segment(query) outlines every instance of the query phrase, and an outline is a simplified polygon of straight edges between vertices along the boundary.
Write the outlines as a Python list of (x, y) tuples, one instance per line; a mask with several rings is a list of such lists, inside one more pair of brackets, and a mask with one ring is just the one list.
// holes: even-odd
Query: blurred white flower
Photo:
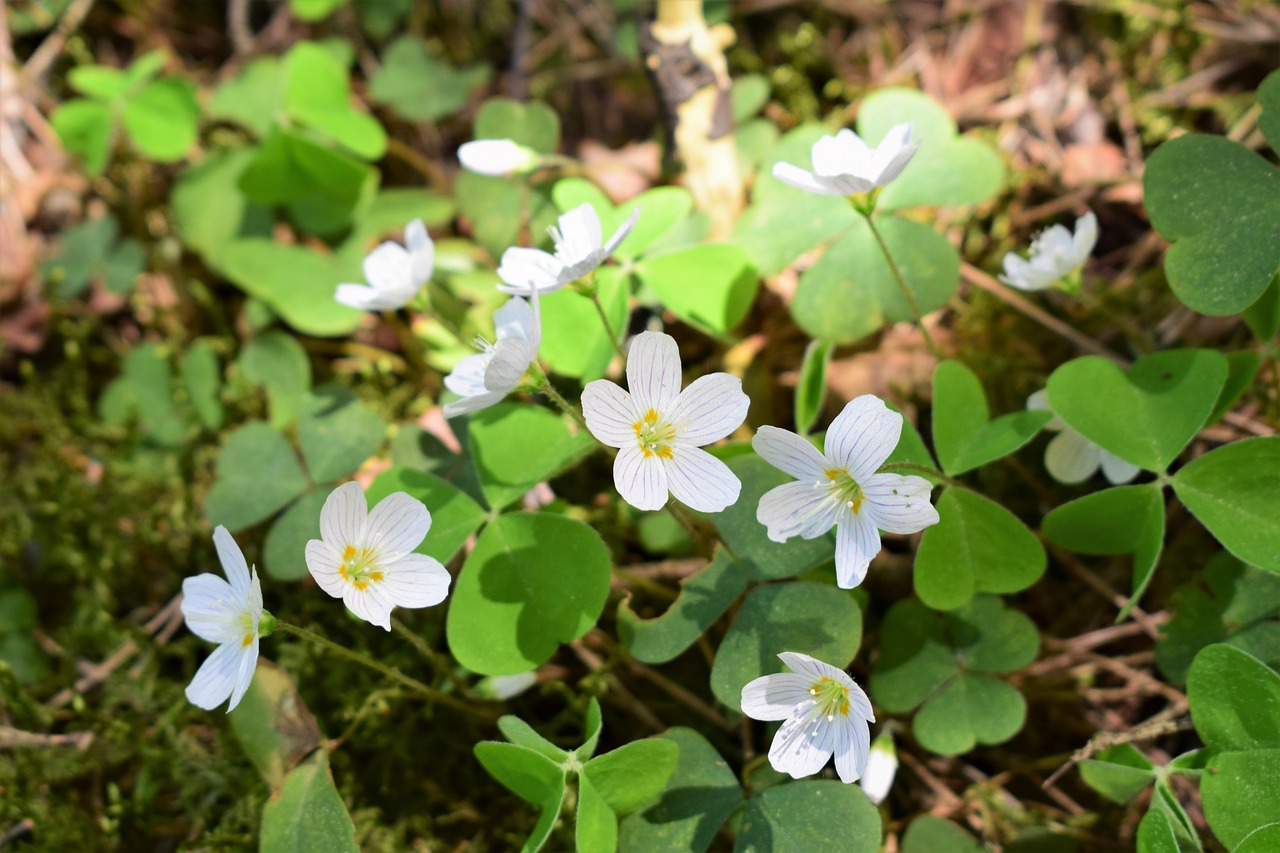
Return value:
[(903, 419), (873, 395), (863, 395), (849, 402), (825, 434), (825, 456), (803, 438), (791, 432), (771, 426), (760, 427), (753, 439), (753, 447), (765, 460), (798, 480), (775, 488), (761, 496), (757, 512), (758, 521), (767, 526), (769, 539), (782, 543), (796, 534), (806, 539), (816, 538), (836, 525), (836, 567), (838, 586), (851, 589), (862, 583), (871, 560), (881, 549), (879, 530), (900, 534), (914, 533), (940, 520), (930, 501), (932, 485), (922, 477), (876, 472), (898, 445)]
[(1098, 222), (1091, 210), (1077, 220), (1074, 234), (1063, 225), (1056, 224), (1040, 233), (1031, 243), (1029, 260), (1011, 252), (1005, 255), (1003, 262), (1004, 274), (999, 277), (1004, 284), (1026, 291), (1044, 290), (1084, 265), (1092, 252), (1098, 238)]
[(537, 671), (530, 671), (511, 675), (485, 677), (475, 684), (475, 694), (483, 698), (504, 701), (524, 692), (537, 683)]
[(382, 243), (367, 255), (363, 263), (363, 269), (368, 285), (344, 283), (338, 285), (334, 298), (340, 303), (361, 310), (379, 311), (399, 309), (415, 296), (432, 275), (435, 252), (434, 245), (422, 221), (416, 218), (406, 226), (404, 233), (405, 247), (390, 241)]
[(891, 733), (886, 730), (879, 735), (871, 745), (870, 755), (860, 781), (862, 787), (869, 800), (878, 806), (887, 796), (895, 777), (898, 764), (894, 742)]
[(486, 139), (467, 142), (460, 146), (457, 153), (460, 162), (464, 168), (477, 173), (492, 176), (501, 176), (530, 171), (538, 164), (538, 153), (509, 139)]
[(815, 193), (839, 196), (849, 196), (865, 193), (888, 184), (902, 172), (921, 144), (919, 140), (912, 140), (913, 125), (906, 123), (893, 126), (875, 148), (870, 147), (853, 131), (847, 128), (841, 130), (834, 136), (824, 136), (811, 147), (812, 172), (786, 162), (775, 163), (772, 172), (774, 177), (792, 186)]
[(582, 396), (583, 412), (591, 433), (604, 444), (620, 449), (614, 464), (615, 487), (626, 502), (642, 510), (657, 510), (666, 504), (669, 492), (689, 507), (704, 512), (719, 512), (736, 501), (742, 484), (724, 463), (700, 448), (727, 436), (744, 421), (750, 403), (739, 378), (721, 372), (700, 377), (681, 392), (682, 375), (678, 347), (673, 337), (649, 330), (633, 338), (626, 364), (629, 392), (608, 380), (595, 380), (587, 385)]
[(834, 754), (836, 770), (842, 783), (854, 783), (866, 770), (870, 745), (869, 725), (875, 718), (867, 695), (845, 671), (800, 653), (786, 652), (777, 655), (791, 671), (763, 676), (743, 686), (740, 709), (749, 717), (762, 721), (785, 720), (775, 735), (768, 755), (772, 768), (796, 778), (816, 774)]
[(560, 215), (557, 226), (548, 229), (555, 246), (555, 255), (534, 248), (512, 247), (504, 251), (497, 273), (505, 284), (497, 288), (504, 292), (517, 295), (528, 295), (535, 290), (542, 293), (552, 292), (589, 274), (606, 261), (632, 230), (639, 215), (638, 207), (607, 241), (602, 243), (602, 228), (597, 212), (588, 202)]
[(341, 598), (355, 616), (390, 631), (390, 614), (394, 607), (419, 608), (437, 604), (446, 598), (451, 578), (447, 570), (433, 557), (413, 552), (426, 536), (432, 521), (424, 503), (403, 492), (390, 494), (369, 511), (362, 486), (354, 481), (335, 488), (322, 507), (320, 519), (321, 539), (308, 541), (305, 552), (306, 565), (319, 586), (332, 597)]
[(462, 398), (444, 405), (444, 416), (451, 417), (485, 408), (498, 402), (517, 387), (526, 369), (536, 357), (540, 341), (540, 325), (535, 292), (532, 306), (522, 298), (512, 298), (495, 313), (496, 340), (494, 344), (479, 340), (485, 351), (463, 358), (444, 380), (445, 387)]
[(263, 616), (262, 595), (256, 568), (251, 573), (241, 550), (225, 527), (218, 525), (212, 537), (227, 580), (209, 572), (184, 580), (181, 607), (188, 629), (203, 639), (219, 645), (201, 666), (185, 692), (189, 701), (202, 709), (211, 710), (229, 698), (228, 713), (237, 706), (252, 681), (259, 653), (259, 624)]
[[(1065, 484), (1076, 484), (1088, 479), (1101, 468), (1106, 479), (1115, 486), (1130, 482), (1139, 474), (1140, 468), (1103, 449), (1072, 428), (1055, 414), (1044, 428), (1058, 433), (1047, 445), (1045, 455), (1045, 468), (1054, 479)], [(1048, 399), (1047, 391), (1042, 389), (1028, 397), (1026, 409), (1041, 411), (1052, 411)]]

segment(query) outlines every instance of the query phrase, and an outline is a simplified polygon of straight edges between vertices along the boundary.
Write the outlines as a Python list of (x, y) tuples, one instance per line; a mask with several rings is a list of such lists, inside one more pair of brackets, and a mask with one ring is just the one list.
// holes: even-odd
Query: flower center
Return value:
[(848, 473), (846, 469), (829, 469), (825, 471), (826, 481), (819, 480), (814, 486), (827, 489), (831, 500), (844, 504), (855, 514), (859, 512), (863, 497), (862, 491), (859, 485)]
[(236, 620), (236, 625), (242, 635), (242, 647), (249, 647), (258, 633), (253, 623), (253, 614), (247, 609), (240, 612)]
[(676, 430), (672, 424), (663, 421), (655, 409), (650, 408), (641, 420), (634, 422), (633, 426), (641, 451), (647, 459), (655, 455), (661, 458), (670, 459), (673, 455), (671, 444), (675, 440)]
[(378, 582), (384, 580), (384, 574), (378, 566), (376, 550), (369, 548), (358, 549), (353, 545), (348, 545), (344, 550), (339, 568), (340, 573), (343, 579), (351, 583), (359, 590), (364, 591), (371, 582)]
[(817, 708), (828, 721), (832, 721), (836, 715), (847, 716), (850, 708), (849, 691), (845, 686), (830, 678), (824, 677), (812, 684), (808, 692), (817, 704)]

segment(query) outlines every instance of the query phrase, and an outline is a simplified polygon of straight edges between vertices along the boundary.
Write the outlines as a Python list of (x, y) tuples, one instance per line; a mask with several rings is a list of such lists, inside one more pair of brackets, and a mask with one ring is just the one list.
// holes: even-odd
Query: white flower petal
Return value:
[(535, 290), (544, 294), (560, 289), (566, 283), (559, 280), (564, 267), (563, 263), (551, 254), (538, 249), (522, 247), (511, 247), (503, 253), (497, 273), (506, 286), (499, 285), (497, 289), (508, 294), (527, 295)]
[[(239, 641), (220, 644), (200, 667), (185, 692), (188, 701), (205, 710), (213, 710), (238, 692), (242, 695), (241, 682), (246, 658), (252, 658), (252, 663), (256, 664), (257, 651), (256, 642), (244, 647)], [(235, 706), (234, 701), (228, 708), (228, 712)], [(252, 675), (252, 665), (249, 669), (250, 679)], [(242, 687), (247, 688), (247, 683)]]
[(804, 675), (811, 682), (817, 679), (827, 678), (838, 682), (847, 687), (853, 684), (852, 679), (842, 670), (809, 655), (797, 652), (782, 652), (776, 656), (793, 672)]
[(340, 551), (348, 545), (358, 544), (368, 514), (366, 498), (362, 487), (358, 482), (352, 481), (336, 487), (326, 499), (321, 511), (320, 522), (320, 533), (324, 542)]
[(894, 534), (908, 534), (916, 532), (939, 522), (938, 513), (930, 502), (932, 483), (921, 477), (887, 473), (874, 475), (863, 482), (861, 487), (864, 500), (860, 511), (880, 529)]
[(460, 146), (457, 153), (459, 161), (463, 167), (470, 171), (491, 176), (503, 176), (531, 169), (536, 163), (536, 154), (532, 150), (519, 145), (510, 139), (484, 139), (467, 142)]
[(494, 313), (495, 331), (497, 339), (515, 339), (533, 342), (538, 338), (538, 325), (534, 310), (529, 301), (517, 297), (509, 300)]
[(742, 389), (742, 380), (727, 373), (713, 373), (698, 378), (679, 394), (668, 415), (668, 420), (676, 426), (678, 439), (701, 447), (726, 437), (741, 425), (746, 417), (750, 401)]
[(351, 584), (345, 586), (343, 597), (344, 602), (350, 611), (363, 620), (390, 631), (390, 615), (393, 605), (378, 593), (376, 584), (371, 584), (362, 590)]
[(766, 721), (787, 719), (793, 714), (796, 706), (812, 700), (809, 690), (813, 682), (812, 678), (797, 673), (777, 673), (756, 678), (742, 688), (740, 705), (743, 713), (753, 719)]
[(1101, 462), (1102, 449), (1068, 426), (1051, 440), (1046, 448), (1045, 459), (1045, 468), (1055, 480), (1065, 484), (1073, 484), (1085, 481), (1096, 472)]
[(254, 566), (246, 601), (250, 614), (253, 631), (256, 637), (260, 619), (263, 611), (263, 604), (260, 581)]
[(860, 174), (856, 168), (871, 156), (873, 152), (859, 135), (849, 128), (843, 128), (834, 135), (824, 135), (811, 146), (811, 158), (814, 174), (820, 178), (856, 174)]
[(879, 534), (874, 523), (866, 515), (850, 512), (844, 513), (837, 523), (836, 552), (835, 560), (838, 586), (845, 589), (855, 588), (862, 583), (867, 572), (871, 559), (879, 553), (881, 546)]
[(376, 584), (385, 596), (392, 600), (397, 607), (416, 608), (432, 606), (444, 600), (447, 596), (451, 579), (450, 574), (438, 560), (423, 554), (411, 553), (390, 564), (383, 566), (385, 578)]
[(773, 165), (772, 173), (773, 177), (791, 186), (804, 190), (820, 194), (831, 195), (841, 195), (845, 194), (838, 188), (834, 187), (829, 181), (820, 178), (811, 172), (789, 163), (783, 162), (778, 162)]
[(250, 585), (250, 575), (248, 566), (242, 551), (231, 535), (224, 526), (219, 525), (215, 530), (213, 536), (216, 551), (225, 574), (226, 574), (231, 587), (239, 598), (244, 599)]
[(623, 242), (633, 229), (638, 219), (640, 208), (636, 207), (626, 221), (616, 229), (614, 233), (604, 245), (603, 249), (605, 258), (610, 257)]
[(737, 501), (742, 484), (724, 462), (699, 448), (679, 441), (671, 447), (672, 457), (661, 459), (666, 475), (667, 485), (671, 493), (680, 501), (695, 510), (702, 512), (720, 512)]
[(558, 228), (551, 231), (556, 247), (556, 257), (567, 267), (586, 261), (602, 248), (602, 229), (598, 213), (590, 203), (585, 202), (558, 217)]
[(1072, 252), (1073, 268), (1084, 264), (1092, 253), (1098, 238), (1098, 223), (1095, 215), (1092, 211), (1088, 211), (1077, 220), (1072, 243)]
[(629, 349), (626, 368), (629, 390), (637, 411), (643, 413), (652, 408), (661, 415), (668, 413), (681, 391), (681, 365), (678, 347), (673, 337), (660, 332), (645, 331), (634, 338)]
[(430, 513), (421, 501), (404, 492), (396, 492), (381, 500), (369, 513), (363, 532), (361, 546), (375, 549), (382, 563), (391, 563), (415, 549), (427, 535), (431, 522)]
[(495, 353), (490, 351), (467, 356), (459, 361), (452, 372), (444, 378), (445, 388), (464, 398), (489, 393), (485, 383), (486, 373)]
[(620, 448), (635, 444), (637, 440), (637, 431), (634, 425), (642, 418), (636, 411), (630, 394), (609, 380), (599, 379), (587, 384), (582, 394), (581, 401), (584, 417), (591, 432), (597, 439), (611, 447)]
[(860, 396), (849, 402), (827, 431), (824, 448), (826, 457), (848, 472), (855, 482), (860, 483), (875, 473), (897, 446), (902, 428), (903, 416), (892, 411), (877, 397), (869, 394)]
[(757, 521), (767, 527), (767, 535), (772, 541), (781, 542), (798, 535), (806, 539), (813, 539), (828, 531), (836, 522), (838, 509), (842, 506), (829, 498), (829, 490), (817, 487), (810, 481), (796, 481), (776, 487), (763, 494), (757, 507)]
[(1127, 483), (1134, 479), (1142, 469), (1138, 466), (1128, 462), (1113, 454), (1099, 448), (1099, 455), (1102, 471), (1106, 479), (1113, 485), (1119, 485)]
[(342, 563), (341, 555), (334, 545), (321, 540), (310, 540), (305, 547), (305, 560), (308, 570), (322, 590), (332, 597), (342, 597), (348, 584), (342, 575), (341, 567)]
[(499, 392), (485, 392), (446, 403), (443, 408), (443, 413), (446, 418), (450, 418), (480, 410), (498, 404), (507, 394)]
[(870, 746), (870, 736), (869, 727), (865, 721), (851, 716), (839, 718), (832, 722), (838, 731), (834, 752), (836, 770), (842, 782), (850, 784), (856, 781), (865, 774)]
[(808, 441), (795, 433), (772, 426), (761, 426), (752, 440), (753, 449), (769, 464), (800, 480), (816, 482), (825, 478), (825, 471), (832, 467), (831, 463)]
[(518, 386), (533, 358), (534, 354), (528, 341), (518, 338), (506, 338), (498, 340), (484, 375), (484, 386), (487, 391), (504, 395), (511, 392)]
[(1048, 411), (1054, 416), (1045, 424), (1044, 429), (1056, 432), (1067, 428), (1066, 424), (1052, 412), (1049, 402), (1047, 389), (1042, 389), (1029, 396), (1026, 402), (1026, 409), (1033, 411)]
[(422, 220), (416, 218), (406, 226), (404, 233), (405, 242), (410, 258), (410, 282), (418, 289), (430, 280), (434, 266), (435, 249), (434, 244)]
[(233, 688), (227, 710), (227, 714), (235, 709), (252, 683), (260, 650), (260, 639), (255, 635), (248, 646), (241, 646), (241, 651)]
[(206, 641), (220, 644), (240, 640), (239, 615), (245, 609), (242, 598), (225, 579), (208, 572), (183, 580), (183, 597), (180, 607), (189, 630)]
[(769, 760), (775, 770), (800, 778), (812, 775), (820, 771), (830, 758), (834, 749), (834, 736), (833, 725), (820, 715), (812, 711), (801, 716), (791, 718), (781, 726), (775, 736), (769, 752)]
[(621, 497), (628, 503), (640, 510), (656, 510), (665, 505), (668, 497), (668, 488), (664, 466), (656, 455), (645, 456), (639, 445), (632, 444), (619, 452), (614, 464), (614, 476), (615, 486)]
[(375, 288), (363, 285), (348, 283), (338, 284), (333, 298), (339, 303), (358, 310), (369, 311), (381, 311), (394, 310), (400, 307), (402, 303), (398, 303)]
[(411, 277), (412, 262), (409, 252), (402, 246), (394, 242), (388, 241), (379, 245), (366, 256), (363, 263), (363, 269), (366, 281), (375, 289), (385, 294), (401, 293), (412, 286)]

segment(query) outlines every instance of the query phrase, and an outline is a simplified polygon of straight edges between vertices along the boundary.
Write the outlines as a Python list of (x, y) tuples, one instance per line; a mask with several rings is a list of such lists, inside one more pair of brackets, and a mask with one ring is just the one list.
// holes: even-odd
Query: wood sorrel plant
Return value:
[[(1280, 439), (1273, 435), (1277, 401), (1254, 380), (1277, 371), (1279, 180), (1273, 160), (1228, 139), (1187, 134), (1156, 150), (1143, 177), (1148, 215), (1170, 247), (1165, 268), (1175, 296), (1195, 312), (1241, 315), (1256, 339), (1230, 352), (1132, 339), (1122, 351), (1043, 360), (1012, 397), (982, 384), (980, 353), (956, 350), (937, 314), (957, 305), (962, 255), (949, 235), (1001, 192), (1006, 164), (981, 133), (964, 135), (942, 106), (915, 90), (883, 87), (858, 102), (852, 127), (806, 123), (779, 133), (743, 84), (714, 140), (680, 136), (701, 205), (680, 185), (652, 187), (616, 204), (582, 164), (559, 153), (559, 118), (543, 104), (490, 99), (478, 111), (456, 184), (429, 191), (381, 188), (380, 158), (422, 159), (352, 101), (345, 58), (328, 43), (299, 41), (282, 56), (252, 59), (201, 102), (150, 55), (114, 75), (89, 67), (70, 81), (84, 96), (55, 113), (54, 124), (94, 173), (108, 168), (114, 138), (159, 161), (181, 160), (199, 137), (198, 111), (235, 138), (182, 171), (170, 202), (183, 244), (253, 300), (231, 383), (264, 391), (264, 418), (238, 425), (222, 444), (204, 508), (225, 573), (188, 578), (182, 608), (192, 632), (218, 646), (192, 675), (187, 697), (202, 709), (227, 705), (233, 727), (274, 793), (261, 820), (262, 850), (356, 850), (357, 829), (347, 810), (373, 807), (373, 794), (339, 795), (328, 758), (370, 723), (430, 713), (433, 727), (483, 731), (473, 756), (495, 780), (529, 805), (523, 849), (682, 850), (880, 849), (884, 832), (925, 809), (894, 786), (894, 740), (906, 775), (960, 802), (936, 768), (966, 765), (990, 841), (1020, 842), (989, 794), (1011, 774), (988, 778), (989, 747), (1037, 749), (1064, 639), (1027, 615), (1047, 572), (1080, 588), (1069, 608), (1099, 607), (1151, 638), (1169, 706), (1128, 730), (1081, 737), (1075, 755), (1031, 755), (1026, 765), (1054, 764), (1114, 802), (1148, 797), (1133, 839), (1140, 851), (1203, 850), (1205, 838), (1245, 853), (1280, 849), (1280, 656), (1274, 634), (1280, 607)], [(109, 423), (140, 421), (154, 449), (222, 427), (221, 351), (204, 342), (177, 358), (158, 345), (135, 348), (100, 406)], [(1108, 288), (1092, 256), (1108, 222), (1100, 196), (1059, 216), (1029, 243), (985, 259), (1010, 288), (1009, 303), (1058, 314)], [(894, 324), (913, 324), (931, 353), (928, 405), (896, 408), (871, 393), (825, 406), (832, 354)], [(324, 741), (289, 676), (268, 662), (280, 637), (372, 671), (378, 687), (348, 708), (341, 737)], [(747, 363), (762, 350), (739, 335), (749, 318), (783, 310), (760, 282), (794, 272), (788, 317), (808, 338), (790, 419), (770, 412)], [(433, 120), (462, 108), (405, 93), (437, 57), (411, 37), (384, 50), (369, 98), (404, 119)], [(396, 377), (395, 406), (310, 382), (317, 337), (353, 368)], [(903, 852), (980, 849), (964, 828), (923, 815), (894, 842)], [(353, 633), (380, 626), (421, 659), (413, 671), (336, 640), (335, 622)], [(1258, 89), (1257, 128), (1280, 147), (1280, 76)], [(1223, 549), (1200, 577), (1161, 558), (1213, 541)], [(93, 267), (133, 253), (104, 218)], [(302, 624), (288, 613), (294, 596), (332, 605), (333, 620)], [(401, 423), (387, 449), (385, 412), (417, 406), (431, 430)], [(1130, 576), (1122, 591), (1098, 576), (1096, 557), (1122, 556)], [(261, 523), (263, 583), (237, 547)], [(1173, 615), (1147, 612), (1161, 581), (1180, 584)], [(682, 15), (662, 14), (656, 42), (678, 53)], [(462, 91), (489, 74), (479, 67), (439, 72)], [(690, 56), (719, 52), (722, 39), (702, 25)], [(168, 139), (152, 113), (165, 96), (175, 105)], [(701, 114), (713, 98), (673, 102), (678, 114)], [(713, 184), (742, 167), (748, 174), (725, 194)], [(718, 93), (725, 71), (715, 62), (703, 95)], [(1085, 647), (1109, 673), (1134, 671)], [(637, 566), (639, 553), (687, 561)], [(300, 240), (275, 241), (271, 226), (290, 227)], [(83, 288), (88, 274), (68, 275), (67, 293)], [(1223, 419), (1258, 433), (1238, 440)], [(1180, 755), (1147, 746), (1165, 737)]]

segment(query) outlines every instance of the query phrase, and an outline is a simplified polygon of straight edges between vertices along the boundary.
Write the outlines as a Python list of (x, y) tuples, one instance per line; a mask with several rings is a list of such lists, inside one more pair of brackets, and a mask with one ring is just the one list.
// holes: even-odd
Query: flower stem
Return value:
[(436, 651), (419, 635), (397, 618), (391, 617), (392, 631), (410, 642), (423, 658), (427, 660), (437, 671), (444, 674), (461, 694), (469, 693), (469, 687), (464, 680), (457, 675), (444, 657)]
[(626, 355), (617, 336), (612, 329), (605, 310), (599, 298), (598, 292), (594, 290), (588, 295), (593, 304), (602, 323), (608, 337), (615, 351), (625, 365)]
[(353, 650), (332, 641), (308, 629), (277, 619), (277, 630), (299, 637), (338, 655), (368, 668), (398, 683), (402, 686), (430, 700), (463, 712), (475, 714), (488, 718), (494, 716), (489, 710), (477, 707), (449, 695), (440, 692), (418, 680), (406, 675), (395, 668), (381, 663), (362, 653)]
[(583, 416), (577, 407), (564, 398), (554, 387), (544, 373), (541, 378), (539, 391), (546, 394), (560, 409), (574, 419), (581, 429), (594, 438)]
[(880, 232), (873, 216), (866, 216), (866, 220), (873, 235), (906, 302), (930, 352), (936, 359), (941, 359), (942, 355), (937, 347), (924, 323), (922, 314), (914, 295), (907, 284), (901, 270), (889, 249)]

